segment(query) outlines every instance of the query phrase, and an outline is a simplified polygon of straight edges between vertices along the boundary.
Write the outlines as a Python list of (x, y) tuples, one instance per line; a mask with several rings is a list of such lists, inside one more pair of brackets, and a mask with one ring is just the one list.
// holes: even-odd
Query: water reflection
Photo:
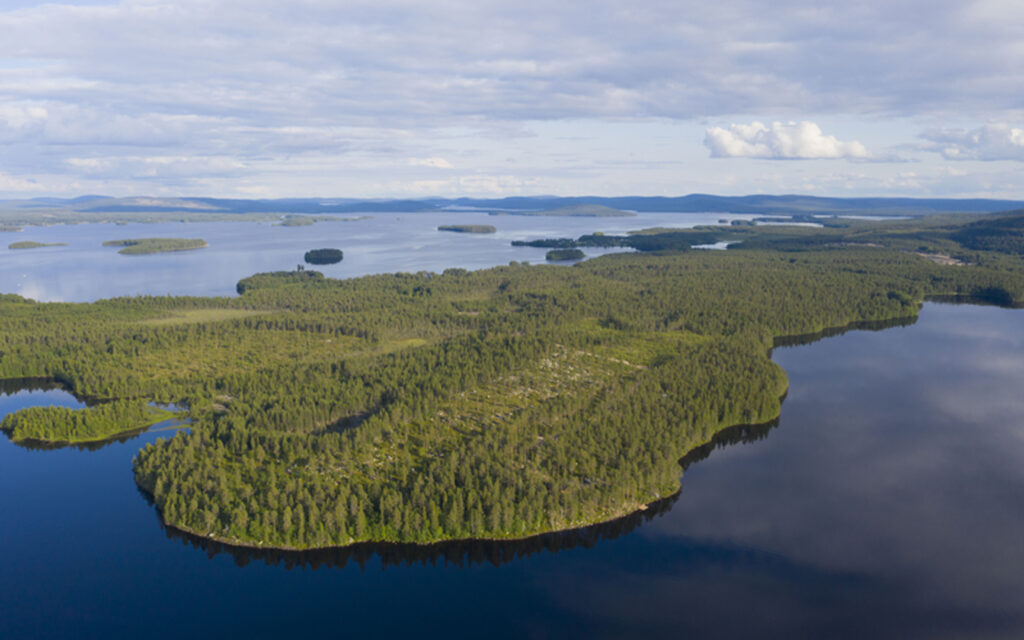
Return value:
[[(773, 357), (789, 374), (791, 385), (779, 428), (737, 428), (685, 460), (684, 489), (665, 506), (599, 528), (510, 543), (467, 542), (413, 549), (374, 545), (299, 554), (233, 549), (155, 527), (156, 511), (142, 500), (131, 479), (131, 462), (139, 440), (87, 454), (71, 451), (35, 456), (0, 439), (0, 515), (0, 584), (0, 638), (124, 637), (140, 629), (162, 637), (242, 636), (335, 635), (413, 636), (437, 627), (454, 637), (544, 637), (973, 638), (1024, 638), (1024, 419), (1024, 327), (1020, 310), (928, 304), (913, 327), (881, 332), (855, 332), (805, 348), (778, 349)], [(22, 402), (18, 396), (0, 396), (0, 413)], [(751, 444), (724, 447), (730, 439)]]
[(70, 393), (72, 389), (66, 383), (56, 378), (44, 377), (37, 378), (18, 378), (0, 379), (0, 395), (12, 396), (18, 393), (25, 392), (31, 392), (64, 391)]
[(54, 442), (26, 439), (13, 442), (15, 446), (32, 451), (53, 451), (65, 449), (93, 452), (115, 444), (122, 444), (138, 438), (151, 429), (158, 429), (170, 426), (177, 421), (169, 420), (150, 427), (144, 427), (140, 429), (122, 433), (112, 437), (101, 440), (86, 442)]
[[(63, 406), (74, 409), (95, 406), (111, 400), (78, 395), (65, 380), (55, 377), (0, 378), (0, 399), (8, 400), (0, 406), (0, 420), (5, 415), (28, 407), (49, 406)], [(109, 438), (87, 442), (53, 442), (29, 439), (13, 442), (14, 446), (31, 451), (53, 451), (65, 449), (93, 452), (115, 444), (122, 444), (140, 437), (144, 433), (151, 431), (167, 431), (186, 427), (189, 421), (173, 418), (135, 430), (123, 432)], [(187, 410), (184, 406), (175, 404), (155, 405), (163, 409), (175, 412)]]
[(839, 327), (827, 328), (818, 332), (776, 337), (773, 342), (773, 348), (810, 345), (826, 338), (839, 336), (852, 331), (882, 331), (886, 329), (911, 326), (917, 322), (918, 316), (910, 316), (885, 320), (855, 322)]
[[(243, 567), (255, 561), (288, 569), (305, 568), (343, 568), (353, 563), (363, 569), (376, 557), (384, 568), (404, 567), (423, 565), (457, 568), (481, 565), (498, 566), (546, 552), (554, 553), (579, 548), (591, 548), (603, 541), (615, 539), (668, 512), (678, 497), (678, 493), (649, 505), (647, 509), (609, 522), (582, 528), (534, 536), (518, 540), (458, 540), (424, 545), (389, 543), (362, 543), (341, 547), (296, 551), (233, 546), (185, 532), (166, 525), (158, 515), (162, 529), (168, 538), (205, 552), (209, 558), (224, 554), (231, 556), (237, 566)], [(140, 488), (140, 494), (152, 505), (152, 498)]]
[[(177, 295), (234, 296), (236, 281), (257, 272), (293, 269), (308, 249), (327, 246), (344, 249), (344, 261), (320, 268), (328, 278), (348, 278), (376, 273), (438, 271), (451, 267), (475, 269), (507, 264), (511, 261), (544, 263), (546, 248), (512, 247), (510, 241), (557, 237), (574, 237), (598, 231), (618, 235), (633, 229), (667, 226), (682, 228), (715, 223), (721, 214), (644, 213), (632, 218), (596, 218), (504, 216), (498, 221), (482, 212), (452, 211), (395, 215), (377, 214), (360, 221), (320, 223), (303, 227), (275, 227), (267, 223), (243, 222), (130, 224), (122, 226), (95, 224), (30, 228), (31, 239), (42, 242), (63, 242), (67, 245), (47, 252), (0, 253), (0, 291), (46, 301), (86, 301), (125, 295)], [(126, 237), (203, 237), (210, 246), (199, 251), (135, 256), (119, 255), (115, 249), (101, 246), (103, 241)], [(485, 223), (499, 227), (496, 234), (454, 234), (437, 231), (438, 225)], [(623, 250), (589, 248), (584, 252), (590, 257)], [(729, 219), (750, 219), (750, 215), (728, 215)]]
[[(362, 543), (343, 547), (301, 551), (290, 551), (234, 546), (191, 534), (167, 525), (159, 518), (161, 527), (168, 538), (203, 551), (211, 558), (223, 554), (230, 555), (237, 566), (243, 567), (254, 561), (288, 569), (303, 568), (343, 568), (353, 563), (364, 569), (371, 560), (379, 558), (382, 568), (424, 565), (458, 568), (486, 564), (498, 566), (523, 558), (547, 552), (554, 553), (580, 548), (589, 549), (603, 541), (616, 539), (669, 512), (679, 497), (678, 493), (650, 504), (645, 509), (611, 521), (583, 528), (544, 534), (517, 540), (458, 540), (426, 545), (387, 543)], [(715, 449), (763, 440), (779, 423), (775, 420), (761, 425), (739, 425), (722, 430), (708, 443), (695, 449), (679, 461), (684, 472), (691, 465), (708, 458)], [(152, 497), (140, 488), (139, 493), (152, 506)]]

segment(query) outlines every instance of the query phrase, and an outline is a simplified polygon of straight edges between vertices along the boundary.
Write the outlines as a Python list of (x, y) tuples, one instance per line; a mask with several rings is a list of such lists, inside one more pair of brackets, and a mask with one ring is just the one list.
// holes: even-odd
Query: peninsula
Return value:
[[(570, 268), (516, 264), (477, 271), (450, 269), (441, 274), (401, 273), (333, 281), (312, 270), (258, 274), (239, 282), (239, 298), (118, 298), (87, 304), (41, 304), (12, 295), (0, 296), (0, 378), (60, 378), (81, 395), (109, 401), (76, 414), (132, 426), (141, 402), (173, 402), (189, 407), (190, 429), (146, 446), (134, 459), (135, 481), (150, 494), (168, 526), (231, 544), (292, 549), (341, 546), (363, 541), (422, 543), (464, 538), (510, 539), (606, 521), (644, 508), (680, 489), (680, 458), (729, 425), (761, 423), (777, 417), (788, 379), (768, 353), (785, 336), (818, 333), (833, 327), (914, 317), (926, 297), (948, 296), (1024, 306), (1024, 213), (883, 222), (851, 221), (844, 227), (721, 227), (590, 238), (633, 239), (635, 251), (590, 259)], [(741, 241), (726, 251), (687, 251), (696, 238)], [(22, 409), (10, 421), (48, 422)], [(951, 256), (961, 264), (941, 264), (919, 254)]]

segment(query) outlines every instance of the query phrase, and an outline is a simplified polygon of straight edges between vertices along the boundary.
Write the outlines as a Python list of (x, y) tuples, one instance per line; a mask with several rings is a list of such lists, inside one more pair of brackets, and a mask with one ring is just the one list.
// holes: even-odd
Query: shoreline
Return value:
[[(167, 528), (196, 539), (220, 544), (230, 549), (274, 551), (286, 553), (297, 553), (348, 549), (360, 545), (388, 545), (418, 550), (458, 543), (515, 543), (574, 532), (582, 532), (591, 528), (605, 526), (656, 508), (658, 504), (674, 499), (681, 493), (683, 473), (689, 466), (706, 458), (717, 447), (732, 444), (732, 433), (773, 427), (779, 419), (783, 402), (788, 394), (789, 384), (787, 376), (786, 387), (779, 396), (779, 401), (773, 415), (759, 422), (730, 424), (717, 428), (708, 439), (689, 448), (678, 460), (680, 471), (676, 489), (671, 493), (600, 520), (510, 537), (477, 537), (443, 538), (426, 542), (405, 542), (381, 539), (354, 539), (344, 544), (301, 547), (262, 544), (203, 533), (166, 521), (160, 508), (156, 507), (161, 524)], [(795, 346), (811, 343), (827, 337), (834, 337), (850, 331), (867, 330), (880, 330), (913, 324), (927, 298), (919, 303), (916, 315), (897, 317), (886, 320), (857, 320), (813, 332), (773, 337), (773, 346), (768, 349), (767, 357), (771, 360), (772, 352), (777, 346)], [(155, 507), (155, 498), (151, 490), (140, 483), (135, 477), (136, 486)], [(781, 340), (801, 340), (805, 341), (786, 345), (777, 344)]]

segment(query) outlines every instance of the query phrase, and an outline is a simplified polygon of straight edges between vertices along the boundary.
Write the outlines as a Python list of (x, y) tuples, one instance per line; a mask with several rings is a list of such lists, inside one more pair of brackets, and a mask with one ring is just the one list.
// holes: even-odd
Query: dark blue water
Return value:
[[(859, 331), (797, 347), (779, 348), (772, 356), (789, 372), (791, 387), (779, 424), (730, 432), (732, 442), (689, 464), (680, 494), (643, 516), (582, 532), (510, 544), (460, 544), (421, 549), (368, 547), (306, 554), (277, 554), (223, 549), (168, 532), (131, 480), (131, 455), (158, 434), (151, 433), (98, 449), (26, 450), (0, 437), (0, 637), (279, 637), (283, 636), (622, 637), (1020, 638), (1024, 631), (1024, 312), (987, 307), (927, 304), (917, 324), (875, 332)], [(74, 401), (57, 390), (0, 397), (0, 414), (34, 402)]]

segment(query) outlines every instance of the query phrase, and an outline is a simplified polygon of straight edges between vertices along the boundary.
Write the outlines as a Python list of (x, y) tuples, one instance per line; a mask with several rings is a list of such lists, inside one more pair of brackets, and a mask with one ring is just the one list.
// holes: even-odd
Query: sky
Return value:
[(1019, 0), (814, 0), (533, 1), (449, 0), (154, 0), (37, 2), (2, 0), (0, 9), (0, 198), (93, 195), (382, 198), (537, 195), (649, 195), (787, 193), (839, 196), (1024, 197), (1024, 3)]

